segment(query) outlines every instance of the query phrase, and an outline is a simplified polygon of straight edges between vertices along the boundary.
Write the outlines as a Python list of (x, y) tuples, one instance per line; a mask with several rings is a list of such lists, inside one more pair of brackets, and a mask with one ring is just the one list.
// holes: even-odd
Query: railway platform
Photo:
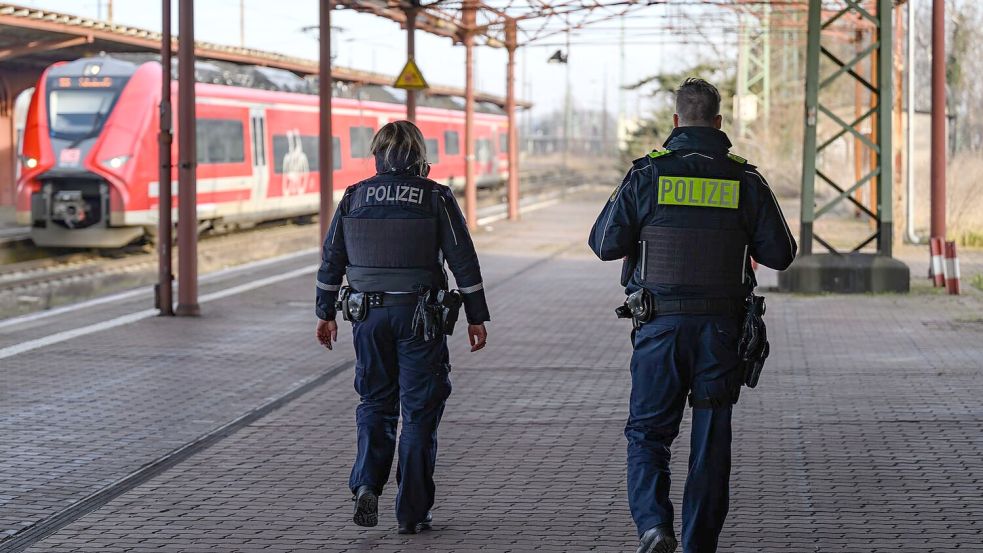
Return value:
[[(477, 235), (492, 313), (489, 346), (477, 354), (467, 352), (464, 333), (451, 337), (453, 392), (441, 427), (434, 531), (415, 536), (396, 535), (391, 488), (382, 495), (380, 525), (372, 530), (353, 526), (347, 480), (354, 449), (353, 353), (346, 324), (332, 353), (315, 343), (312, 308), (315, 249), (214, 274), (201, 280), (201, 318), (159, 319), (150, 308), (151, 291), (142, 289), (0, 323), (0, 551), (281, 551), (604, 552), (633, 551), (636, 540), (626, 504), (624, 424), (628, 395), (629, 326), (612, 315), (621, 295), (618, 264), (596, 261), (585, 246), (587, 231), (608, 190), (580, 192), (513, 223), (495, 223)], [(773, 352), (758, 388), (744, 391), (736, 408), (731, 510), (719, 550), (731, 552), (983, 551), (983, 319), (983, 298), (978, 292), (952, 298), (918, 286), (911, 295), (803, 296), (770, 293), (768, 319)], [(686, 467), (689, 430), (685, 422), (674, 450), (675, 498), (679, 501)]]
[(15, 219), (15, 214), (12, 207), (0, 206), (0, 244), (5, 240), (24, 238), (28, 233), (29, 229), (18, 224)]

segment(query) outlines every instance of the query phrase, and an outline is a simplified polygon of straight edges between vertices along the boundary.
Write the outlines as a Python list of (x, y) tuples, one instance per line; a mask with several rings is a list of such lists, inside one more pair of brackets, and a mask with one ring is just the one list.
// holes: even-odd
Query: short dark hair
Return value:
[(680, 120), (688, 125), (710, 126), (715, 118), (720, 112), (721, 97), (716, 87), (703, 79), (690, 77), (686, 79), (676, 91), (675, 108)]

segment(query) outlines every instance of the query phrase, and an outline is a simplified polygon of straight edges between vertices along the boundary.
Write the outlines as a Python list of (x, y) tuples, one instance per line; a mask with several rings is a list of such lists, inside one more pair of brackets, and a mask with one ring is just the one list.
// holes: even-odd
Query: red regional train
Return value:
[[(31, 239), (39, 246), (103, 248), (123, 247), (154, 232), (158, 217), (158, 139), (161, 66), (154, 60), (106, 55), (51, 66), (38, 81), (29, 109), (23, 138), (16, 204), (18, 221), (31, 227)], [(196, 67), (197, 212), (202, 227), (225, 228), (318, 213), (318, 97), (297, 85), (310, 82), (284, 71), (259, 67), (232, 69), (217, 63), (201, 62)], [(369, 146), (375, 131), (386, 123), (406, 117), (398, 90), (381, 87), (355, 87), (333, 99), (333, 166), (336, 200), (347, 186), (375, 173)], [(461, 98), (436, 97), (422, 101), (416, 119), (426, 138), (432, 178), (453, 187), (464, 185), (464, 116)], [(507, 119), (500, 107), (482, 103), (475, 115), (476, 173), (479, 187), (503, 182), (507, 171)], [(176, 221), (177, 168), (171, 176)], [(249, 78), (229, 78), (230, 71), (251, 72)]]

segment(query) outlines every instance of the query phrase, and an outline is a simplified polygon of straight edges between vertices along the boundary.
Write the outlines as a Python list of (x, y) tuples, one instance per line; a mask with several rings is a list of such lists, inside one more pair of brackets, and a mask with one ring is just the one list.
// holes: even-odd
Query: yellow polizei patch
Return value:
[(658, 195), (658, 203), (664, 205), (671, 205), (737, 209), (739, 205), (740, 182), (736, 180), (680, 176), (663, 176), (659, 178)]

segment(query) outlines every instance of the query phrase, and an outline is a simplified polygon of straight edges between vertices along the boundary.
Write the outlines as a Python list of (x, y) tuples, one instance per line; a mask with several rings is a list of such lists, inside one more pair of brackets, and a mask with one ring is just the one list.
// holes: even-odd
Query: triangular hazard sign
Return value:
[(409, 59), (393, 85), (397, 88), (418, 90), (430, 88), (423, 76), (413, 59)]

